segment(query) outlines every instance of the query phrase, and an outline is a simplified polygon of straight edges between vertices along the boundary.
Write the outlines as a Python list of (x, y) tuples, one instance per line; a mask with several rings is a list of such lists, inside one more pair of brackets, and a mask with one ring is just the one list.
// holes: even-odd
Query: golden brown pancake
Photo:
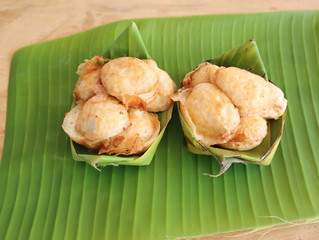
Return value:
[(198, 84), (201, 83), (212, 83), (214, 79), (215, 75), (216, 72), (219, 67), (215, 65), (213, 65), (207, 62), (203, 62), (205, 63), (202, 63), (198, 66), (191, 72), (188, 73), (183, 80), (183, 86), (186, 87), (193, 87)]
[(126, 129), (130, 124), (128, 114), (126, 108), (119, 101), (112, 97), (107, 97), (98, 95), (91, 98), (86, 102), (84, 103), (82, 108), (79, 114), (76, 124), (76, 130), (81, 134), (87, 139), (93, 141), (99, 141), (107, 139), (116, 135), (120, 133)]
[(215, 80), (215, 85), (221, 89), (232, 101), (239, 111), (241, 115), (257, 115), (267, 119), (277, 119), (282, 116), (286, 108), (287, 102), (282, 91), (272, 83), (266, 81), (261, 77), (257, 75), (241, 69), (233, 67), (226, 68), (221, 68), (217, 70)]
[(100, 150), (100, 154), (104, 153), (109, 154), (118, 154), (127, 155), (138, 154), (143, 152), (147, 150), (154, 141), (159, 133), (160, 129), (160, 123), (156, 114), (136, 109), (130, 109), (128, 113), (131, 124), (125, 131), (115, 136), (104, 142), (103, 146)]
[(93, 58), (89, 60), (85, 60), (85, 62), (79, 65), (77, 72), (79, 76), (79, 78), (76, 84), (74, 91), (74, 96), (75, 100), (79, 103), (82, 101), (85, 101), (97, 94), (97, 91), (102, 92), (104, 90), (102, 85), (100, 81), (100, 76), (101, 68), (102, 68), (104, 64), (104, 60), (107, 60), (99, 56), (94, 56)]
[(173, 95), (176, 90), (176, 85), (175, 83), (166, 72), (158, 68), (156, 69), (158, 76), (159, 81), (157, 89), (153, 97), (150, 99), (146, 101), (146, 110), (150, 112), (158, 112), (167, 110), (173, 103), (173, 102), (170, 97)]
[(226, 143), (219, 145), (225, 148), (230, 149), (242, 151), (250, 150), (254, 148), (260, 144), (267, 134), (267, 121), (263, 118), (259, 116), (245, 116), (240, 118), (240, 126), (233, 138), (232, 138)]
[(81, 109), (82, 108), (78, 105), (73, 108), (72, 108), (70, 112), (66, 113), (66, 115), (64, 119), (62, 127), (63, 129), (73, 141), (86, 147), (90, 149), (99, 149), (101, 145), (101, 141), (91, 141), (87, 139), (80, 133), (76, 130), (76, 123)]
[(109, 94), (115, 97), (124, 103), (128, 107), (135, 107), (130, 105), (134, 103), (144, 102), (150, 99), (155, 93), (157, 88), (158, 82), (158, 78), (157, 74), (151, 66), (142, 60), (136, 58), (130, 57), (120, 57), (122, 58), (117, 58), (110, 61), (104, 65), (101, 71), (101, 80), (103, 85), (106, 89)]
[(208, 83), (199, 83), (195, 87), (180, 91), (172, 97), (174, 101), (180, 101), (180, 110), (186, 122), (193, 132), (197, 140), (206, 145), (213, 145), (227, 142), (235, 133), (239, 125), (240, 119), (238, 111), (227, 96), (222, 91), (212, 84)]

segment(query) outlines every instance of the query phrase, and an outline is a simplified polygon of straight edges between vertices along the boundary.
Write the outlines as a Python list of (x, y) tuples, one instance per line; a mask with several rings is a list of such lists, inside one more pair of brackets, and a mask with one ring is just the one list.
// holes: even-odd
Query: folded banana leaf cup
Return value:
[[(214, 175), (210, 174), (205, 174), (213, 177), (217, 177), (221, 175), (234, 163), (249, 163), (261, 165), (269, 165), (273, 158), (282, 136), (285, 119), (287, 112), (277, 120), (267, 120), (268, 130), (267, 135), (263, 140), (261, 144), (255, 148), (248, 151), (238, 151), (226, 149), (216, 146), (206, 146), (197, 141), (184, 119), (179, 108), (179, 115), (186, 142), (187, 149), (194, 154), (209, 155), (214, 157), (218, 162), (220, 166), (220, 170), (218, 174)], [(249, 41), (227, 52), (221, 56), (207, 61), (218, 66), (231, 67), (236, 67), (247, 70), (262, 77), (267, 81), (269, 81), (267, 74), (258, 50), (256, 42), (253, 40), (249, 40)]]
[[(109, 165), (132, 165), (136, 166), (149, 165), (153, 159), (154, 155), (172, 115), (173, 105), (168, 110), (158, 113), (157, 113), (160, 123), (160, 132), (156, 139), (146, 152), (141, 155), (127, 156), (99, 155), (96, 151), (92, 151), (74, 142), (70, 138), (71, 145), (71, 149), (72, 155), (74, 160), (78, 161), (82, 161), (87, 163), (97, 169)], [(103, 55), (103, 57), (112, 59), (115, 58), (128, 56), (131, 57), (135, 57), (141, 59), (151, 59), (145, 46), (139, 31), (135, 23), (133, 21), (118, 37), (111, 45), (106, 51)], [(73, 104), (71, 108), (75, 105)]]

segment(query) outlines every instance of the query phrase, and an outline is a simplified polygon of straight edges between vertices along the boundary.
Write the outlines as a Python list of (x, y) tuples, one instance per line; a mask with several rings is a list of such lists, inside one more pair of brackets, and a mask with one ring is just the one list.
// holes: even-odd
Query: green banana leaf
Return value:
[[(209, 176), (216, 177), (220, 176), (234, 163), (250, 163), (262, 165), (269, 165), (271, 162), (281, 139), (283, 133), (284, 123), (286, 117), (286, 113), (277, 120), (268, 121), (268, 131), (267, 135), (259, 146), (249, 151), (236, 151), (213, 146), (206, 146), (197, 141), (184, 119), (180, 111), (179, 112), (182, 127), (186, 140), (186, 144), (189, 151), (196, 154), (211, 155), (220, 163), (220, 170), (218, 174)], [(206, 61), (219, 66), (230, 67), (236, 67), (250, 71), (264, 78), (268, 82), (267, 74), (263, 63), (255, 40), (250, 40), (245, 43), (225, 53), (222, 56)]]
[(317, 96), (319, 69), (319, 11), (302, 11), (246, 14), (215, 15), (135, 20), (148, 52), (161, 68), (166, 70), (178, 85), (188, 71), (213, 56), (219, 56), (249, 39), (256, 39), (268, 75), (285, 93), (289, 100), (288, 113), (282, 139), (270, 166), (233, 164), (226, 173), (217, 178), (206, 177), (203, 173), (216, 173), (219, 169), (218, 161), (212, 161), (210, 156), (192, 154), (187, 149), (176, 108), (150, 165), (145, 167), (121, 166), (117, 167), (109, 166), (97, 171), (88, 164), (73, 160), (68, 137), (61, 128), (61, 123), (73, 100), (72, 94), (77, 77), (73, 71), (83, 59), (103, 53), (127, 27), (131, 20), (127, 20), (108, 24), (71, 36), (37, 44), (18, 50), (12, 58), (9, 84), (5, 141), (0, 170), (0, 239), (67, 239), (154, 240), (177, 239), (238, 230), (264, 227), (289, 221), (309, 221), (319, 218), (319, 100)]
[[(74, 160), (79, 161), (83, 161), (88, 163), (95, 168), (101, 167), (109, 165), (131, 165), (138, 166), (149, 165), (153, 158), (157, 148), (158, 144), (159, 144), (172, 115), (173, 105), (167, 110), (157, 114), (159, 118), (161, 126), (161, 129), (159, 134), (155, 141), (145, 153), (141, 155), (129, 156), (118, 156), (100, 155), (95, 151), (89, 151), (84, 147), (70, 140), (71, 144), (71, 149), (72, 155)], [(143, 59), (151, 59), (148, 53), (138, 29), (135, 23), (131, 22), (129, 25), (107, 49), (103, 56), (105, 58), (115, 58), (128, 56)]]

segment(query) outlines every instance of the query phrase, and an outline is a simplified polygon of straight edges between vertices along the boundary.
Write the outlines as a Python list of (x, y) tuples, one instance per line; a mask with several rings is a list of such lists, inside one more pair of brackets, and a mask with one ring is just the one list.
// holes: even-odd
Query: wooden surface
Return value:
[[(67, 1), (63, 0), (49, 0), (45, 1), (37, 0), (0, 0), (0, 120), (0, 154), (2, 154), (2, 149), (5, 130), (5, 119), (9, 71), (12, 54), (18, 49), (24, 46), (52, 39), (69, 35), (111, 22), (124, 19), (151, 17), (180, 16), (205, 14), (226, 13), (243, 13), (288, 10), (298, 10), (319, 9), (319, 0), (284, 0), (280, 1), (276, 0), (265, 0), (261, 1), (255, 0), (224, 0), (220, 1), (212, 0), (154, 0), (150, 1), (144, 0), (117, 0), (113, 1), (107, 0), (71, 0)], [(193, 238), (199, 240), (218, 240), (222, 239), (235, 240), (253, 240), (257, 239), (268, 240), (277, 239), (288, 240), (312, 240), (319, 239), (319, 223), (289, 223), (260, 230), (247, 230), (238, 232)]]

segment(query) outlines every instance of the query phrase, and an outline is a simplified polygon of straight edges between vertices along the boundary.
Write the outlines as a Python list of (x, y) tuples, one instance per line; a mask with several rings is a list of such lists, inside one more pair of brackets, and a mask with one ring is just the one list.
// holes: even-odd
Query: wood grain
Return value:
[[(49, 0), (45, 1), (37, 0), (0, 0), (0, 120), (0, 153), (2, 156), (3, 143), (5, 131), (5, 119), (7, 96), (7, 91), (10, 63), (12, 55), (15, 51), (24, 46), (52, 39), (69, 35), (111, 22), (124, 19), (154, 17), (177, 16), (197, 15), (201, 14), (262, 12), (269, 11), (319, 9), (319, 1), (315, 0), (297, 0), (291, 1), (285, 0), (281, 1), (271, 0), (244, 0), (240, 1), (232, 0), (215, 1), (211, 0), (180, 0), (176, 1), (170, 0), (134, 0), (130, 1), (122, 0), (113, 1), (91, 0), (71, 0), (67, 1), (59, 0)], [(205, 236), (198, 238), (190, 238), (196, 240), (217, 240), (221, 239), (236, 240), (253, 240), (257, 239), (268, 240), (272, 239), (293, 240), (310, 240), (319, 239), (319, 222), (311, 223), (285, 224), (256, 231), (254, 230), (248, 230), (211, 236)]]

